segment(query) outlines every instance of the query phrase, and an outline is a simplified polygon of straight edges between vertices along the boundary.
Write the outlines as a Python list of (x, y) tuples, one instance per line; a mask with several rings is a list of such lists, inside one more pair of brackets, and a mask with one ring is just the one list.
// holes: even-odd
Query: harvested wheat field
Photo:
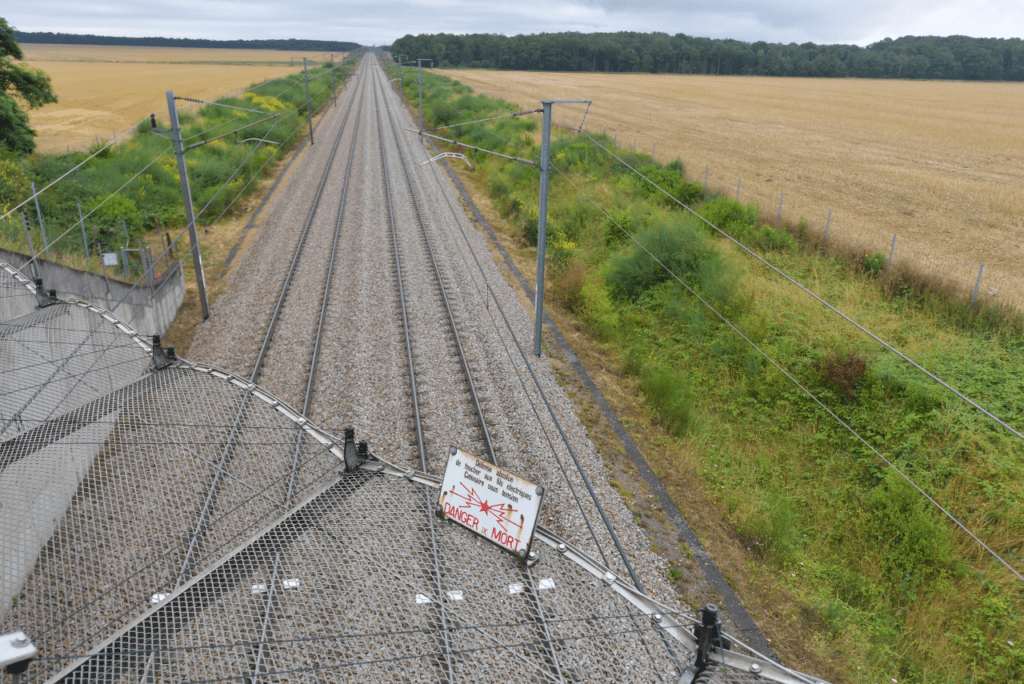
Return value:
[[(624, 75), (446, 70), (436, 72), (534, 110), (541, 98), (594, 99), (587, 121), (588, 131), (617, 135), (619, 145), (650, 153), (656, 145), (656, 158), (663, 161), (682, 155), (689, 179), (702, 182), (709, 167), (709, 188), (735, 197), (739, 180), (741, 201), (756, 201), (773, 220), (784, 192), (783, 216), (795, 224), (803, 215), (811, 228), (824, 232), (829, 210), (833, 210), (828, 240), (849, 248), (888, 253), (895, 233), (894, 268), (909, 267), (972, 290), (982, 262), (985, 266), (979, 294), (1024, 309), (1024, 126), (1024, 84), (988, 83), (654, 75)], [(554, 122), (572, 124), (586, 105), (555, 105)]]
[(37, 132), (37, 150), (43, 153), (86, 148), (98, 138), (111, 139), (113, 132), (124, 133), (151, 112), (167, 120), (166, 90), (173, 90), (178, 95), (200, 99), (207, 99), (237, 92), (253, 83), (301, 70), (303, 57), (319, 62), (330, 57), (319, 53), (292, 53), (287, 51), (132, 47), (79, 45), (23, 44), (25, 62), (32, 67), (41, 69), (50, 76), (60, 102), (30, 111), (30, 124)]

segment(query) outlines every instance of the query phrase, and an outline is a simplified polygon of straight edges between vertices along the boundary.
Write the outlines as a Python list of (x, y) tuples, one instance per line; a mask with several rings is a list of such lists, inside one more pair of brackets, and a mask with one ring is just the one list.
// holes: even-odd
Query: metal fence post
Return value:
[(886, 282), (890, 271), (896, 240), (896, 235), (894, 232), (894, 235), (887, 264), (886, 271), (885, 275), (883, 279), (883, 283)]
[(707, 165), (706, 168), (705, 178), (704, 185), (704, 192), (706, 195), (708, 182), (709, 165)]
[(542, 101), (543, 110), (542, 142), (540, 176), (538, 222), (537, 247), (537, 269), (535, 299), (535, 320), (534, 353), (536, 357), (541, 357), (541, 343), (543, 316), (543, 296), (546, 242), (546, 228), (550, 155), (550, 141), (552, 106), (552, 101)]
[(307, 66), (307, 61), (305, 57), (303, 57), (303, 63), (304, 69), (307, 100), (307, 114), (310, 131), (310, 144), (314, 145), (313, 132), (313, 128), (311, 120), (311, 110), (309, 88), (309, 83)]
[(652, 145), (652, 163), (654, 163), (656, 159), (656, 144)]
[(982, 263), (979, 272), (975, 287), (972, 296), (971, 302), (968, 311), (968, 315), (972, 312), (973, 308), (980, 284), (984, 267), (984, 263)]
[(738, 178), (737, 189), (736, 198), (736, 202), (739, 202), (740, 192), (741, 178)]
[(105, 282), (106, 292), (108, 295), (110, 294), (109, 279), (106, 266), (106, 262), (104, 257), (103, 248), (101, 243), (97, 242), (97, 248), (100, 255), (100, 260), (102, 267)]
[(203, 320), (207, 320), (209, 316), (209, 310), (203, 266), (200, 252), (190, 188), (185, 160), (180, 128), (173, 91), (166, 91), (172, 137), (176, 155), (187, 228), (189, 232), (190, 246), (198, 288)]
[(48, 259), (50, 259), (50, 253), (49, 246), (45, 232), (45, 228), (37, 193), (36, 192), (35, 184), (33, 181), (31, 185), (39, 222), (45, 251)]
[(22, 211), (21, 214), (28, 244), (30, 260), (30, 264), (33, 280), (38, 278), (35, 260), (35, 254), (34, 247), (27, 218), (26, 212)]
[(784, 191), (780, 197), (780, 201), (777, 220), (777, 224), (781, 227), (781, 214), (783, 203), (784, 195)]
[(829, 212), (823, 242), (827, 241), (829, 231), (832, 212), (834, 210), (830, 209)]
[(82, 212), (80, 203), (77, 204), (78, 211), (80, 218), (80, 222), (84, 245), (86, 253), (87, 264), (89, 263), (91, 258), (90, 255), (84, 222), (84, 218)]

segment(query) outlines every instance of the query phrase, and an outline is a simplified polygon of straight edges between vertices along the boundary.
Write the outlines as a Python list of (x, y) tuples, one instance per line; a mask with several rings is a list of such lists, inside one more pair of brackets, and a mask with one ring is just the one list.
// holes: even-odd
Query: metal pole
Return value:
[(883, 283), (886, 282), (891, 266), (894, 250), (896, 239), (896, 234), (894, 234), (889, 257), (887, 264), (886, 271), (885, 275), (883, 279)]
[(656, 144), (652, 145), (652, 163), (655, 162), (656, 156)]
[(35, 253), (33, 244), (27, 219), (27, 214), (23, 210), (21, 214), (26, 235), (30, 254), (30, 264), (33, 280), (38, 278), (35, 260)]
[(121, 247), (120, 251), (122, 263), (122, 268), (124, 272), (126, 281), (130, 281), (130, 273), (128, 259), (128, 255), (127, 251), (125, 247)]
[(980, 285), (980, 281), (982, 277), (982, 273), (984, 268), (984, 263), (982, 263), (979, 272), (968, 312), (970, 314), (973, 309), (978, 290)]
[(209, 316), (209, 307), (207, 297), (205, 279), (196, 228), (190, 188), (184, 154), (179, 121), (173, 91), (166, 91), (172, 137), (176, 155), (187, 227), (189, 232), (190, 248), (193, 253), (193, 262), (198, 289), (203, 320), (207, 320)]
[(335, 73), (335, 68), (334, 64), (333, 53), (331, 55), (331, 69), (330, 67), (331, 75), (332, 97), (332, 107), (337, 105), (336, 104)]
[(707, 189), (708, 179), (709, 165), (707, 165), (706, 168), (704, 187), (704, 192), (706, 195)]
[(126, 222), (125, 219), (122, 219), (122, 228), (124, 233), (126, 237), (126, 246), (128, 245), (130, 241), (130, 237), (127, 230), (126, 226)]
[(738, 178), (737, 188), (736, 201), (739, 203), (741, 178)]
[(829, 210), (829, 211), (824, 238), (823, 242), (827, 241), (828, 233), (829, 233), (830, 223), (832, 213), (832, 209)]
[(106, 264), (102, 247), (102, 243), (97, 243), (98, 251), (100, 255), (100, 261), (102, 266), (105, 283), (106, 291), (108, 295), (110, 294), (109, 279), (106, 267)]
[(307, 113), (310, 131), (310, 144), (313, 145), (313, 129), (311, 119), (311, 112), (309, 86), (308, 71), (306, 65), (307, 61), (305, 57), (303, 57), (305, 80), (307, 99)]
[(539, 199), (537, 249), (537, 267), (535, 301), (535, 320), (534, 353), (536, 357), (541, 357), (541, 343), (543, 316), (543, 296), (545, 264), (546, 238), (546, 228), (550, 155), (550, 145), (552, 102), (542, 100), (543, 108), (542, 145), (541, 155)]
[(34, 182), (32, 182), (31, 185), (39, 222), (45, 251), (48, 259), (50, 259), (50, 253), (49, 246), (45, 232), (45, 228), (37, 193)]
[(77, 204), (80, 219), (80, 223), (83, 237), (83, 241), (85, 248), (86, 253), (87, 263), (88, 264), (91, 258), (84, 224), (84, 218), (82, 212), (80, 203)]
[(778, 213), (777, 223), (780, 227), (781, 225), (781, 214), (783, 203), (784, 196), (784, 192), (782, 192), (780, 198), (780, 203)]
[(432, 61), (432, 59), (422, 58), (417, 58), (419, 89), (419, 108), (420, 128), (421, 132), (424, 128), (423, 121), (423, 109), (422, 86), (422, 61)]

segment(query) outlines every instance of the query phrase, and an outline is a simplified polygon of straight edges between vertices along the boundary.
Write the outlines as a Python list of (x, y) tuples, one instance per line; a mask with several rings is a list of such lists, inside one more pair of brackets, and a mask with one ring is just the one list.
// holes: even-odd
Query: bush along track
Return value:
[[(101, 273), (95, 249), (98, 243), (109, 252), (124, 246), (135, 247), (139, 239), (157, 229), (175, 234), (185, 227), (178, 171), (170, 141), (153, 133), (149, 120), (140, 123), (133, 136), (113, 145), (101, 139), (87, 151), (75, 151), (64, 154), (34, 154), (24, 158), (0, 151), (0, 216), (32, 194), (31, 183), (39, 190), (98, 152), (91, 160), (37, 197), (52, 258), (65, 264)], [(209, 225), (239, 207), (239, 200), (256, 191), (260, 178), (269, 176), (285, 151), (304, 139), (307, 122), (307, 105), (304, 75), (300, 73), (252, 86), (238, 97), (223, 98), (197, 107), (186, 101), (177, 103), (185, 146), (205, 143), (186, 152), (192, 199), (200, 225)], [(331, 98), (353, 67), (353, 58), (334, 64), (322, 64), (310, 69), (310, 108), (315, 112)], [(28, 247), (20, 212), (0, 221), (0, 247), (27, 253)], [(36, 251), (43, 252), (44, 241), (33, 201), (24, 206)], [(85, 215), (85, 231), (92, 259), (87, 263), (84, 240), (79, 223), (78, 203)], [(167, 129), (166, 113), (156, 117), (158, 129)]]
[[(655, 262), (649, 251), (898, 467), (1019, 571), (1024, 567), (1024, 443), (896, 357), (727, 241), (581, 135), (557, 130), (552, 142), (547, 248), (548, 304), (617, 367), (610, 381), (634, 394), (665, 448), (645, 454), (671, 492), (697, 486), (747, 553), (740, 569), (752, 586), (768, 583), (793, 601), (794, 615), (754, 616), (759, 621), (798, 622), (800, 639), (839, 681), (1000, 682), (1024, 680), (1024, 586)], [(615, 153), (719, 227), (1020, 431), (1024, 425), (1024, 341), (1019, 313), (986, 306), (968, 313), (966, 302), (933, 289), (910, 273), (886, 272), (884, 257), (824, 252), (801, 225), (768, 225), (758, 207), (703, 193), (702, 185), (688, 181), (679, 163), (656, 164), (649, 156), (617, 149)], [(480, 95), (445, 77), (424, 73), (424, 116), (436, 134), (511, 156), (539, 159), (538, 120), (523, 116), (464, 126), (456, 124), (510, 113), (519, 106)], [(537, 241), (538, 169), (480, 152), (469, 182), (488, 197), (523, 264)], [(402, 86), (414, 105), (419, 92), (410, 69)], [(611, 139), (595, 134), (592, 138), (613, 150)], [(788, 645), (772, 643), (785, 661)]]

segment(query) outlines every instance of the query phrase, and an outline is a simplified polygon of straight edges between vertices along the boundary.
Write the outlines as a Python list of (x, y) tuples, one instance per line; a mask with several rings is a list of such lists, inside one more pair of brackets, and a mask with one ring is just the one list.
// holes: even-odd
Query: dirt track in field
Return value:
[[(812, 230), (824, 231), (829, 209), (833, 209), (829, 238), (851, 248), (887, 252), (896, 233), (894, 267), (910, 267), (972, 289), (981, 263), (986, 264), (980, 294), (1024, 308), (1024, 126), (1024, 88), (1023, 84), (655, 75), (620, 75), (444, 70), (438, 71), (489, 95), (501, 96), (534, 110), (542, 98), (595, 100), (586, 121), (589, 131), (617, 135), (619, 145), (650, 153), (655, 146), (659, 161), (681, 156), (690, 179), (703, 183), (707, 167), (709, 188), (735, 197), (739, 180), (741, 201), (757, 201), (765, 215), (775, 218), (783, 192), (783, 216), (795, 224), (803, 215)], [(555, 105), (555, 122), (570, 124), (582, 115), (586, 105)]]

